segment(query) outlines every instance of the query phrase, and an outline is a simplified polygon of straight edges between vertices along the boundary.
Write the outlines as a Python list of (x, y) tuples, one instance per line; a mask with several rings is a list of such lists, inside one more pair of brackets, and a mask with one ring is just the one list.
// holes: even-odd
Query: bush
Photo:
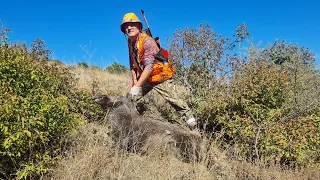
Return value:
[(74, 80), (69, 72), (65, 68), (48, 65), (46, 50), (41, 48), (36, 51), (32, 48), (28, 50), (24, 44), (10, 44), (3, 42), (0, 46), (0, 130), (0, 178), (4, 178), (8, 179), (17, 178), (38, 177), (48, 171), (49, 167), (55, 163), (61, 156), (64, 145), (64, 137), (73, 130), (80, 124), (84, 123), (85, 117), (90, 118), (94, 116), (96, 106), (89, 104), (89, 95), (82, 93), (73, 92)]
[(91, 66), (89, 67), (93, 70), (96, 70), (101, 71), (102, 69), (98, 66)]
[(79, 62), (78, 65), (80, 67), (86, 69), (90, 66), (86, 65), (88, 64), (84, 62)]
[(200, 103), (197, 110), (201, 119), (206, 119), (207, 131), (211, 131), (213, 126), (215, 131), (224, 131), (225, 142), (235, 145), (237, 155), (248, 160), (264, 160), (268, 162), (278, 162), (287, 165), (319, 165), (319, 149), (317, 145), (320, 143), (320, 137), (319, 106), (314, 107), (303, 112), (297, 113), (294, 108), (287, 104), (291, 104), (295, 93), (291, 87), (289, 75), (283, 70), (279, 69), (274, 65), (270, 65), (265, 62), (259, 62), (251, 61), (244, 66), (234, 77), (231, 83), (230, 91), (223, 91), (207, 93), (207, 101)]
[[(296, 45), (288, 44), (284, 41), (280, 42), (276, 41), (272, 47), (268, 46), (264, 49), (252, 48), (246, 49), (241, 47), (240, 43), (250, 34), (244, 25), (238, 27), (234, 36), (230, 38), (224, 38), (213, 31), (209, 25), (201, 25), (196, 29), (177, 30), (171, 40), (170, 51), (170, 56), (177, 70), (175, 80), (192, 90), (191, 106), (195, 111), (198, 117), (200, 126), (208, 133), (223, 134), (222, 143), (227, 146), (233, 145), (233, 154), (242, 159), (272, 162), (278, 162), (288, 165), (301, 165), (310, 164), (319, 166), (319, 145), (320, 141), (319, 102), (319, 90), (320, 76), (314, 65), (314, 55), (306, 48), (300, 48)], [(234, 49), (235, 45), (239, 45), (239, 52)]]
[(112, 74), (119, 74), (126, 73), (128, 70), (125, 66), (120, 64), (116, 62), (115, 62), (110, 66), (108, 66), (105, 68), (105, 72), (106, 71)]

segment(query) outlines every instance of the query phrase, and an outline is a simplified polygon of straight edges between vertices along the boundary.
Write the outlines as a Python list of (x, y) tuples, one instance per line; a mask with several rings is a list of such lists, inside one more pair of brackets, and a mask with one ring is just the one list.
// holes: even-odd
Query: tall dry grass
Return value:
[(81, 179), (85, 180), (108, 179), (138, 179), (144, 180), (157, 179), (161, 180), (178, 179), (195, 180), (230, 179), (275, 179), (279, 180), (292, 179), (303, 179), (314, 180), (319, 179), (319, 172), (311, 169), (289, 170), (284, 169), (280, 166), (261, 167), (244, 161), (237, 161), (229, 159), (226, 152), (218, 149), (218, 139), (213, 140), (209, 138), (204, 138), (200, 149), (198, 161), (185, 162), (174, 150), (164, 150), (163, 148), (155, 149), (147, 155), (135, 154), (124, 150), (118, 149), (117, 143), (112, 142), (108, 134), (108, 129), (103, 125), (95, 123), (90, 123), (78, 129), (80, 130), (70, 138), (72, 145), (67, 154), (51, 172), (52, 173), (42, 179), (66, 179), (70, 180)]
[[(66, 179), (70, 180), (77, 179), (83, 179), (88, 180), (95, 179), (149, 179), (159, 179), (163, 180), (168, 179), (193, 179), (197, 180), (216, 179), (273, 179), (281, 180), (288, 179), (304, 179), (312, 180), (320, 179), (319, 173), (316, 169), (310, 168), (304, 168), (297, 170), (292, 170), (284, 168), (278, 165), (265, 165), (259, 166), (255, 164), (244, 161), (236, 160), (228, 157), (228, 149), (221, 149), (219, 136), (215, 135), (215, 138), (203, 137), (198, 154), (198, 159), (188, 162), (173, 150), (155, 146), (147, 155), (143, 155), (126, 151), (118, 148), (117, 142), (113, 142), (110, 138), (107, 126), (105, 122), (93, 122), (80, 127), (76, 133), (68, 137), (71, 144), (64, 158), (51, 171), (44, 179)], [(129, 75), (114, 75), (102, 71), (90, 69), (75, 68), (73, 71), (79, 79), (78, 88), (91, 91), (93, 86), (99, 91), (105, 94), (116, 95), (121, 95), (125, 91), (128, 84)]]
[(226, 156), (215, 148), (210, 150), (211, 155), (217, 155), (212, 157), (212, 161), (216, 161), (215, 165), (212, 163), (211, 167), (207, 168), (209, 159), (204, 159), (199, 162), (195, 162), (187, 163), (173, 150), (154, 149), (147, 155), (134, 154), (117, 148), (117, 144), (112, 142), (109, 137), (107, 128), (105, 126), (95, 123), (90, 123), (83, 127), (75, 134), (71, 138), (72, 142), (72, 146), (68, 152), (68, 156), (61, 160), (57, 167), (53, 170), (51, 174), (43, 179), (130, 179), (212, 179), (216, 179), (219, 177), (223, 179), (231, 179), (228, 177), (232, 172), (226, 161)]
[(131, 79), (129, 74), (113, 74), (97, 69), (89, 67), (90, 68), (83, 68), (76, 66), (71, 68), (71, 71), (75, 76), (78, 80), (76, 84), (76, 88), (90, 92), (94, 89), (97, 92), (99, 92), (103, 94), (112, 95), (121, 95), (129, 90), (129, 83)]

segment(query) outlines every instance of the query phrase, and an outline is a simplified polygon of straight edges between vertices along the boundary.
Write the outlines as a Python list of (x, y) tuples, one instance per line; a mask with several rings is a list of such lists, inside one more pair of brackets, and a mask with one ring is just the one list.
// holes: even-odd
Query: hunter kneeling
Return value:
[[(185, 122), (191, 130), (195, 130), (197, 125), (196, 121), (187, 103), (178, 97), (176, 92), (171, 91), (175, 85), (172, 78), (175, 71), (168, 58), (167, 52), (160, 47), (152, 37), (142, 31), (143, 27), (142, 23), (134, 13), (128, 13), (124, 15), (121, 26), (121, 31), (128, 36), (129, 58), (130, 69), (132, 74), (132, 86), (130, 93), (136, 104), (144, 104), (150, 107), (158, 107), (160, 102), (164, 100), (168, 103), (178, 112), (180, 116), (179, 120)], [(151, 36), (150, 30), (149, 33)]]

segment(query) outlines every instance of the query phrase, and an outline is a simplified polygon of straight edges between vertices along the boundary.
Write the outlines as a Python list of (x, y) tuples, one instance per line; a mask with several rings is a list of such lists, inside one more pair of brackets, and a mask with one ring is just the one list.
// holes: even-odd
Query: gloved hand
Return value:
[(136, 96), (140, 94), (142, 90), (142, 87), (138, 87), (134, 85), (131, 89), (130, 92), (130, 93), (132, 96), (132, 97)]

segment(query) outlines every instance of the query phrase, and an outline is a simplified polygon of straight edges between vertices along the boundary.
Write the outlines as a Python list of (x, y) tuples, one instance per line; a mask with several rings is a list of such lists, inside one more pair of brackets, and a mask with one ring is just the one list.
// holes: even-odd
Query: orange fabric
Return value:
[[(148, 80), (149, 82), (154, 83), (158, 83), (168, 79), (171, 79), (173, 76), (175, 72), (175, 70), (174, 68), (168, 59), (168, 54), (166, 51), (165, 56), (167, 59), (167, 63), (163, 64), (164, 63), (155, 60), (154, 63), (153, 70)], [(143, 44), (146, 37), (151, 37), (146, 34), (142, 34), (138, 42), (138, 62), (133, 58), (132, 51), (132, 44), (133, 43), (129, 42), (129, 46), (131, 55), (131, 60), (135, 66), (141, 76), (142, 72), (142, 71), (138, 65), (138, 63), (142, 65), (144, 64), (144, 49)]]

